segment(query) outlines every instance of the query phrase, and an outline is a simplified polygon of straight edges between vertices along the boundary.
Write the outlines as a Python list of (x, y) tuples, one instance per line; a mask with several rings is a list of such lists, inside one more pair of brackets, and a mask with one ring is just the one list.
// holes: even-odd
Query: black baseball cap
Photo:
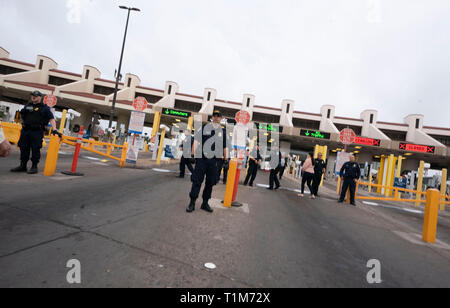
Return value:
[(216, 110), (213, 112), (213, 116), (215, 116), (222, 117), (222, 113), (218, 110)]
[(33, 91), (32, 93), (31, 91), (31, 96), (36, 96), (34, 97), (40, 96), (41, 97), (44, 95), (39, 91)]

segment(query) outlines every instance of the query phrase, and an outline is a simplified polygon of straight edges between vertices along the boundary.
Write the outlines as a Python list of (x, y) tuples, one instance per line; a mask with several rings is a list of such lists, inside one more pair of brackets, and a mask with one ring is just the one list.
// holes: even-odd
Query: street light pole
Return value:
[(115, 104), (116, 104), (118, 88), (120, 80), (121, 70), (124, 51), (126, 41), (128, 26), (131, 10), (140, 12), (140, 9), (136, 8), (131, 8), (123, 6), (120, 6), (121, 9), (125, 9), (128, 10), (127, 20), (125, 30), (122, 48), (119, 65), (117, 74), (113, 99), (110, 116), (109, 125), (109, 129), (111, 129), (115, 111)]

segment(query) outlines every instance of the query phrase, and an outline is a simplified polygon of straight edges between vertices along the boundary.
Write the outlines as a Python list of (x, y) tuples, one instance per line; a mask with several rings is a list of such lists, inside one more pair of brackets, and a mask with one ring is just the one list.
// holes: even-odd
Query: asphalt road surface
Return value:
[[(220, 207), (226, 186), (220, 184), (214, 188), (212, 204), (215, 210), (212, 215), (200, 210), (200, 199), (193, 214), (184, 212), (189, 200), (190, 183), (188, 175), (185, 179), (176, 179), (176, 165), (161, 167), (170, 171), (147, 169), (119, 168), (117, 163), (83, 153), (78, 170), (86, 175), (80, 178), (66, 177), (58, 172), (70, 169), (71, 157), (69, 153), (60, 155), (56, 177), (47, 178), (40, 174), (32, 176), (25, 174), (11, 174), (8, 170), (18, 164), (18, 153), (14, 152), (10, 158), (0, 159), (0, 287), (221, 287), (450, 287), (450, 219), (446, 216), (440, 217), (438, 229), (439, 244), (431, 245), (420, 242), (423, 217), (421, 212), (359, 203), (357, 207), (337, 204), (335, 192), (330, 188), (323, 187), (320, 199), (299, 198), (297, 194), (298, 184), (286, 178), (282, 180), (283, 189), (268, 192), (262, 185), (252, 188), (241, 186), (237, 197), (245, 207), (228, 209)], [(70, 259), (79, 260), (81, 265), (81, 285), (70, 285), (65, 278), (69, 270), (66, 266)], [(370, 270), (366, 264), (373, 259), (379, 260), (381, 267), (381, 284), (369, 284), (365, 278)], [(260, 171), (255, 183), (267, 185), (268, 175)], [(205, 268), (206, 263), (214, 263), (215, 269)]]

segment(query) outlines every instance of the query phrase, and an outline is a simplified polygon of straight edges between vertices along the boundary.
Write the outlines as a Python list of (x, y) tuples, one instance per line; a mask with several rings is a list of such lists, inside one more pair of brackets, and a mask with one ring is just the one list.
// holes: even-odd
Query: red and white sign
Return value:
[(142, 111), (146, 110), (148, 104), (147, 100), (143, 97), (138, 97), (134, 100), (133, 104), (133, 108), (137, 111)]
[(356, 135), (352, 129), (346, 128), (340, 132), (340, 140), (343, 144), (348, 145), (354, 143), (356, 136)]
[(243, 125), (247, 125), (250, 121), (251, 116), (250, 115), (247, 111), (241, 110), (243, 111), (238, 112), (235, 117), (236, 122)]
[(378, 148), (381, 144), (381, 140), (377, 139), (368, 138), (362, 137), (356, 137), (354, 143), (357, 144), (372, 146), (377, 146)]
[(44, 100), (44, 104), (50, 107), (51, 108), (52, 108), (57, 105), (57, 100), (55, 96), (53, 95), (48, 95), (46, 96), (45, 96)]

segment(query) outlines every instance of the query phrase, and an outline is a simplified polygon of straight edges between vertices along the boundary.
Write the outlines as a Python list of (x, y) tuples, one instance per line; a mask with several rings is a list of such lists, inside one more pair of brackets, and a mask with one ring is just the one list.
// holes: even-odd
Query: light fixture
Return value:
[(403, 155), (408, 156), (412, 156), (414, 154), (410, 153), (406, 153)]
[(363, 147), (359, 146), (356, 146), (355, 149), (361, 149)]

